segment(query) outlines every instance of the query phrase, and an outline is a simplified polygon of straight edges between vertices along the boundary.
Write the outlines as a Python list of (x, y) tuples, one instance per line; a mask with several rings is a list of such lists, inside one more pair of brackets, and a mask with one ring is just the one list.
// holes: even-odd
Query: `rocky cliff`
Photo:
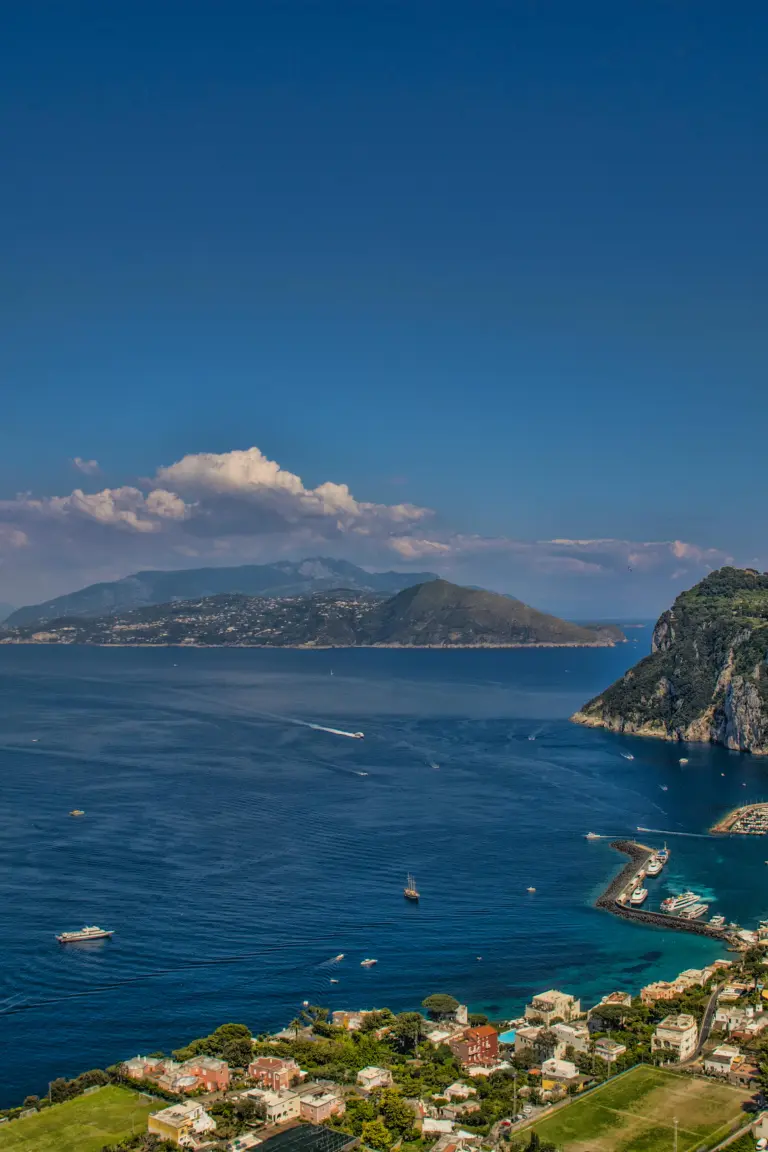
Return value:
[(681, 741), (712, 742), (737, 750), (768, 755), (768, 575), (749, 569), (722, 568), (677, 598), (672, 608), (662, 614), (653, 632), (652, 653), (573, 716), (574, 722), (615, 731)]

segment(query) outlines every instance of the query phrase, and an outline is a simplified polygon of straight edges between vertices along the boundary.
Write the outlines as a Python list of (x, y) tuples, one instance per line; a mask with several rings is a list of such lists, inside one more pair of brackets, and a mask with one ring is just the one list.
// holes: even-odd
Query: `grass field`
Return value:
[(532, 1126), (542, 1140), (552, 1142), (563, 1152), (668, 1152), (674, 1145), (674, 1117), (678, 1120), (678, 1152), (690, 1152), (703, 1146), (711, 1147), (728, 1134), (733, 1123), (742, 1115), (742, 1104), (746, 1097), (745, 1091), (716, 1081), (688, 1077), (681, 1074), (643, 1065), (597, 1089)]
[(99, 1152), (105, 1144), (113, 1143), (131, 1134), (133, 1121), (136, 1133), (145, 1130), (147, 1114), (163, 1106), (162, 1102), (148, 1099), (129, 1089), (108, 1085), (87, 1096), (81, 1096), (43, 1111), (34, 1116), (11, 1122), (0, 1127), (0, 1152)]

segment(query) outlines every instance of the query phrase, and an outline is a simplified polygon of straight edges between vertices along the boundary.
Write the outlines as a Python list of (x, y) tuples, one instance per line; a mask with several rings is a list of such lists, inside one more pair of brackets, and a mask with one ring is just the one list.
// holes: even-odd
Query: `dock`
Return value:
[(619, 898), (624, 895), (628, 896), (638, 871), (645, 869), (656, 850), (632, 840), (617, 840), (610, 843), (612, 848), (630, 857), (629, 861), (614, 878), (597, 900), (595, 906), (608, 911), (621, 918), (634, 921), (649, 926), (682, 931), (723, 941), (743, 949), (746, 945), (734, 933), (700, 922), (658, 912), (648, 911), (619, 902)]

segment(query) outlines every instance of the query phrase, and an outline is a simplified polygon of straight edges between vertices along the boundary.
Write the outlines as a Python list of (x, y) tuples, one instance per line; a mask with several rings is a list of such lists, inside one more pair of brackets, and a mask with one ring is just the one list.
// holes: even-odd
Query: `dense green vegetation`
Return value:
[(208, 1036), (194, 1040), (190, 1044), (173, 1051), (173, 1058), (179, 1061), (184, 1061), (196, 1056), (211, 1056), (224, 1060), (233, 1067), (245, 1067), (250, 1062), (252, 1049), (250, 1030), (243, 1024), (228, 1023), (220, 1026)]
[[(602, 694), (589, 702), (575, 718), (604, 722), (608, 727), (629, 730), (640, 728), (666, 736), (696, 739), (709, 738), (754, 751), (768, 750), (768, 575), (724, 567), (679, 596), (671, 609), (663, 614), (655, 627), (655, 649)], [(688, 730), (703, 719), (703, 730)], [(750, 686), (756, 691), (758, 707), (750, 694)]]

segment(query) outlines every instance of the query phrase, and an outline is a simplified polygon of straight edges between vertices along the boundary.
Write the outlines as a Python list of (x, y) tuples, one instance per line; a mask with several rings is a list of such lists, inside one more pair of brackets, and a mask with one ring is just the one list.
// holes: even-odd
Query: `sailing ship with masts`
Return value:
[(406, 899), (417, 902), (419, 901), (420, 895), (417, 889), (415, 879), (412, 874), (409, 873), (407, 877), (407, 882), (403, 892)]

